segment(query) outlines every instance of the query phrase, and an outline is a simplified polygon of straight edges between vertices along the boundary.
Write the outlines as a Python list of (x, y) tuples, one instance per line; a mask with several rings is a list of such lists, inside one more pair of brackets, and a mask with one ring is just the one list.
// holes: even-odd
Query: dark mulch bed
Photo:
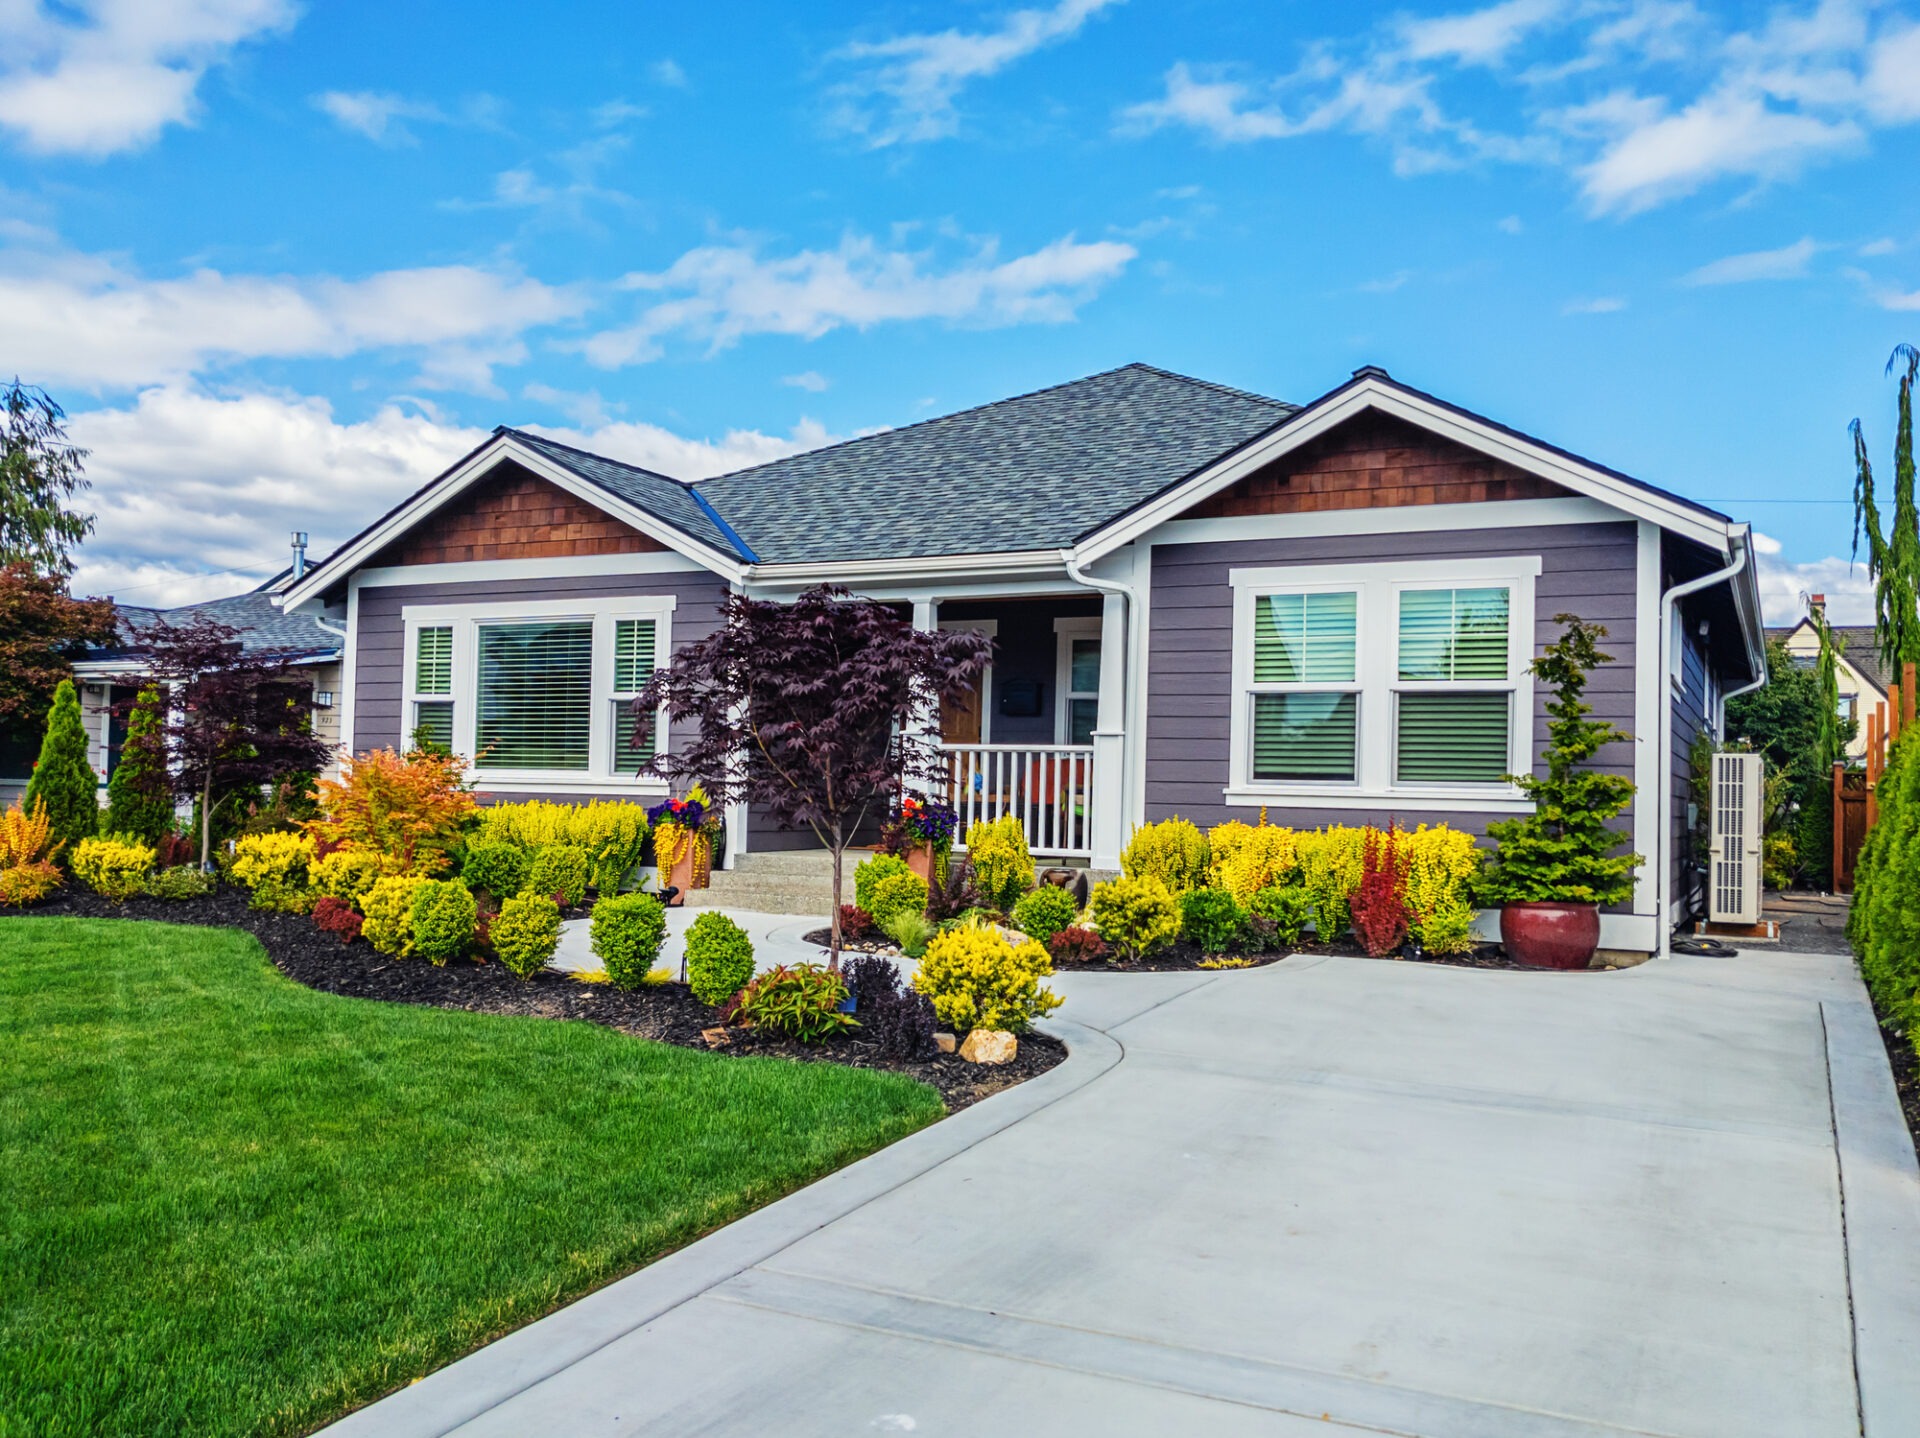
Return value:
[[(652, 1040), (706, 1050), (701, 1032), (720, 1023), (717, 1010), (699, 1001), (679, 982), (624, 992), (605, 984), (589, 984), (552, 969), (523, 982), (498, 963), (456, 961), (440, 968), (419, 960), (395, 961), (360, 940), (346, 946), (302, 916), (252, 910), (243, 892), (224, 888), (205, 898), (173, 902), (138, 897), (115, 905), (86, 890), (64, 889), (45, 902), (20, 912), (36, 916), (136, 919), (244, 930), (254, 935), (283, 974), (309, 988), (338, 995), (476, 1012), (589, 1021)], [(830, 1062), (906, 1075), (935, 1086), (952, 1112), (1050, 1069), (1066, 1058), (1066, 1045), (1039, 1033), (1022, 1035), (1015, 1061), (997, 1066), (974, 1065), (945, 1054), (923, 1064), (884, 1057), (856, 1031), (816, 1045), (804, 1045), (751, 1030), (734, 1029), (718, 1054)]]

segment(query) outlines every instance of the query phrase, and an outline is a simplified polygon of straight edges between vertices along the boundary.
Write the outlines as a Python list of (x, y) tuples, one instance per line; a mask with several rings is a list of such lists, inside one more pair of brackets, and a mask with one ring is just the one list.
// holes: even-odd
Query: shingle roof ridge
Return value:
[(502, 425), (497, 427), (496, 434), (503, 433), (541, 445), (551, 447), (625, 469), (690, 490), (693, 483), (635, 464), (569, 444), (537, 433), (512, 426)]
[[(897, 435), (964, 416), (977, 414), (1130, 371), (1138, 371), (1215, 389), (1224, 393), (1284, 407), (1285, 402), (1247, 394), (1135, 361), (1101, 371), (905, 424), (842, 440), (799, 453), (816, 456), (885, 436)], [(747, 476), (783, 463), (799, 455), (789, 455), (693, 482), (694, 486)]]

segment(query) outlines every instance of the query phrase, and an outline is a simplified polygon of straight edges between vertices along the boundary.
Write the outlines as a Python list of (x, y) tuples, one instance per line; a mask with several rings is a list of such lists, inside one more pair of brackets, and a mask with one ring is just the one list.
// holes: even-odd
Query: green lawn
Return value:
[(406, 1382), (640, 1264), (940, 1116), (943, 1105), (930, 1086), (832, 1065), (718, 1058), (581, 1024), (477, 1015), (342, 999), (300, 988), (273, 970), (252, 938), (237, 932), (128, 922), (0, 918), (0, 1436), (299, 1433)]

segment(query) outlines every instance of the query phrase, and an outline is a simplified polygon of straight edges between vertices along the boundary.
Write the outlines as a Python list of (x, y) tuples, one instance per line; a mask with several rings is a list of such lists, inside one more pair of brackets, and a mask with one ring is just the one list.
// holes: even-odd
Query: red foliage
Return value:
[(844, 905), (840, 905), (840, 926), (843, 939), (850, 942), (859, 942), (871, 938), (876, 931), (877, 926), (872, 916), (865, 910), (855, 905)]
[(1403, 868), (1399, 853), (1397, 826), (1383, 832), (1369, 829), (1363, 853), (1363, 875), (1350, 903), (1353, 928), (1366, 953), (1379, 958), (1399, 948), (1405, 942), (1412, 917), (1406, 902)]
[(1107, 958), (1108, 947), (1097, 932), (1089, 928), (1078, 926), (1069, 926), (1056, 932), (1049, 944), (1050, 953), (1056, 962), (1092, 962)]
[(315, 924), (322, 931), (336, 934), (343, 944), (349, 944), (359, 937), (362, 929), (363, 918), (347, 901), (328, 894), (316, 900), (311, 914)]
[(195, 862), (199, 848), (194, 840), (180, 834), (168, 833), (160, 836), (156, 848), (155, 868), (161, 870)]

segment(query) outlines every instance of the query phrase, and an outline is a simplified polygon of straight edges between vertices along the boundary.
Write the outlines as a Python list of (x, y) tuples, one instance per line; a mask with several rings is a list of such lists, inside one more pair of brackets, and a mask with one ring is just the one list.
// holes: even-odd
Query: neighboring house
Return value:
[[(492, 795), (657, 796), (627, 738), (626, 700), (679, 645), (710, 630), (729, 591), (779, 598), (828, 582), (901, 606), (919, 626), (985, 629), (997, 639), (995, 663), (974, 700), (941, 716), (956, 802), (965, 814), (1019, 813), (1036, 852), (1111, 870), (1134, 827), (1178, 813), (1206, 826), (1231, 818), (1299, 825), (1444, 821), (1473, 831), (1528, 804), (1504, 775), (1535, 769), (1548, 697), (1526, 670), (1565, 610), (1608, 625), (1612, 661), (1589, 690), (1597, 712), (1637, 735), (1601, 758), (1638, 784), (1629, 837), (1650, 860), (1631, 904), (1605, 918), (1605, 946), (1651, 953), (1682, 889), (1688, 745), (1700, 725), (1718, 725), (1723, 696), (1765, 678), (1748, 526), (1367, 370), (1303, 407), (1135, 365), (693, 484), (504, 428), (282, 593), (287, 610), (346, 616), (343, 742), (357, 750), (396, 744), (421, 725), (475, 757), (478, 787)], [(731, 853), (812, 846), (812, 836), (730, 815)]]
[[(1846, 747), (1849, 762), (1864, 763), (1867, 740), (1867, 715), (1887, 697), (1892, 681), (1881, 658), (1873, 626), (1833, 626), (1830, 631), (1838, 643), (1836, 670), (1840, 717), (1857, 721), (1856, 735)], [(1781, 639), (1797, 664), (1810, 666), (1818, 662), (1820, 643), (1812, 614), (1824, 614), (1825, 595), (1810, 595), (1810, 613), (1791, 627), (1773, 627), (1765, 631), (1769, 640)]]

